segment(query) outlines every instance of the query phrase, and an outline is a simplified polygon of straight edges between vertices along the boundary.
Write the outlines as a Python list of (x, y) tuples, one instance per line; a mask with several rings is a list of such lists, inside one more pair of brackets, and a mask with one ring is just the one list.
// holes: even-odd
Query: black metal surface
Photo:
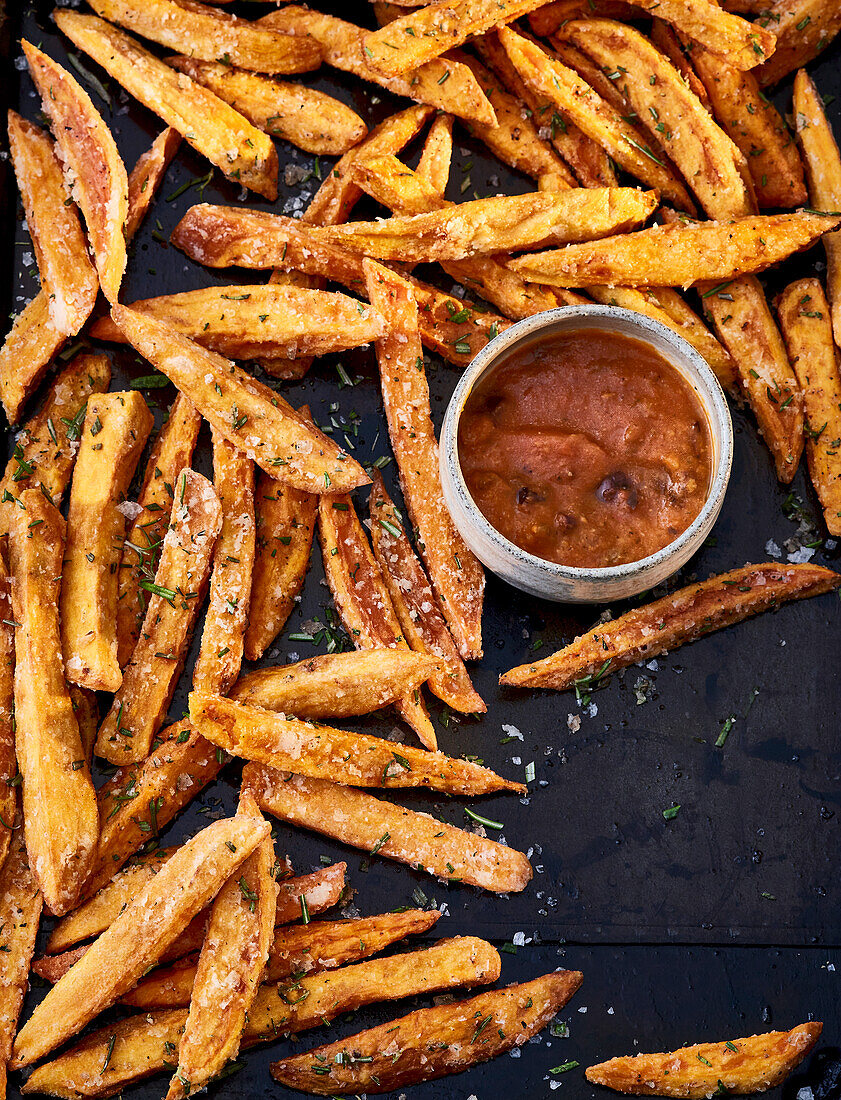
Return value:
[[(609, 679), (586, 706), (574, 694), (501, 692), (497, 674), (534, 654), (544, 656), (593, 623), (600, 609), (559, 608), (525, 596), (489, 577), (484, 623), (486, 655), (474, 679), (490, 710), (482, 720), (457, 720), (430, 703), (443, 749), (454, 754), (475, 754), (504, 774), (519, 778), (533, 760), (536, 778), (528, 797), (493, 796), (475, 808), (503, 824), (505, 841), (530, 853), (537, 874), (519, 896), (497, 897), (463, 886), (452, 886), (322, 838), (277, 825), (277, 844), (303, 873), (325, 857), (347, 860), (357, 908), (366, 915), (409, 903), (416, 887), (447, 912), (436, 931), (479, 934), (504, 944), (521, 932), (530, 943), (503, 957), (503, 982), (529, 977), (563, 964), (583, 969), (586, 985), (562, 1016), (571, 1021), (571, 1037), (528, 1045), (516, 1065), (510, 1060), (414, 1092), (428, 1097), (548, 1094), (547, 1068), (575, 1058), (583, 1064), (616, 1054), (786, 1026), (811, 1016), (827, 1021), (826, 1042), (809, 1069), (818, 1100), (839, 1095), (839, 1012), (830, 945), (841, 945), (841, 756), (836, 729), (839, 695), (833, 660), (841, 645), (837, 596), (793, 604)], [(768, 558), (769, 539), (783, 552), (815, 539), (799, 521), (820, 515), (802, 469), (790, 490), (777, 485), (768, 455), (749, 416), (735, 409), (736, 455), (730, 490), (713, 538), (682, 572), (681, 581)], [(199, 199), (299, 214), (318, 185), (317, 177), (283, 191), (274, 205), (227, 183), (215, 171), (203, 190), (181, 186), (206, 176), (210, 166), (184, 145), (131, 251), (123, 301), (217, 283), (262, 281), (258, 273), (206, 271), (165, 243), (178, 218)], [(390, 453), (380, 406), (376, 360), (371, 349), (319, 360), (305, 380), (282, 388), (293, 404), (310, 403), (319, 424), (344, 416), (355, 456), (365, 461)], [(21, 33), (65, 63), (66, 51), (49, 18), (50, 4), (21, 4), (14, 2), (3, 87), (10, 103), (35, 120), (41, 108), (21, 61)], [(531, 189), (530, 180), (514, 176), (457, 127), (451, 187), (453, 199)], [(4, 277), (11, 275), (8, 312), (16, 312), (35, 292), (32, 251), (8, 177), (4, 182)], [(111, 108), (93, 93), (129, 168), (162, 126), (107, 78)], [(331, 603), (316, 552), (300, 606), (267, 656), (267, 664), (308, 656), (320, 648), (288, 637), (325, 618)], [(177, 841), (234, 808), (239, 770), (234, 764), (165, 834)], [(373, 123), (397, 106), (386, 94), (328, 69), (299, 78), (338, 95)], [(267, 1093), (273, 1088), (265, 1068), (278, 1046), (246, 1055), (243, 1072), (213, 1089), (219, 1096)], [(457, 371), (428, 355), (434, 415), (439, 423)], [(464, 801), (412, 794), (399, 800), (465, 826)], [(812, 70), (822, 94), (841, 93), (838, 42)], [(116, 388), (149, 369), (132, 353), (110, 347)], [(824, 266), (817, 249), (769, 278), (771, 288)], [(281, 184), (287, 163), (324, 173), (330, 166), (280, 142)], [(553, 1079), (569, 1095), (591, 1095), (578, 1070)], [(332, 11), (370, 23), (367, 3), (335, 2)], [(392, 732), (396, 722), (388, 715), (360, 721), (357, 728)], [(815, 548), (815, 560), (837, 566), (839, 551), (832, 543)], [(724, 747), (715, 747), (722, 723), (736, 716)], [(148, 394), (164, 410), (173, 395), (169, 388)], [(389, 1018), (387, 1006), (360, 1016), (359, 1023)], [(209, 473), (207, 438), (203, 438), (196, 465)], [(339, 359), (355, 386), (342, 385), (335, 366)], [(170, 709), (175, 718), (186, 708), (182, 689)], [(792, 1098), (807, 1079), (801, 1075), (784, 1088)], [(157, 1096), (161, 1083), (155, 1080), (136, 1095)], [(841, 128), (841, 101), (827, 110)], [(784, 949), (734, 948), (738, 945), (790, 945)], [(676, 818), (664, 820), (663, 809), (680, 804)], [(779, 100), (790, 111), (790, 80)], [(393, 463), (384, 474), (395, 492)]]

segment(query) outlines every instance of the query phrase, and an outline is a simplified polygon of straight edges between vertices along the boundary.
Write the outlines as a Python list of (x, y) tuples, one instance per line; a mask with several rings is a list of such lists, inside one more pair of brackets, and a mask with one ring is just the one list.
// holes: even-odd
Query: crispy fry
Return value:
[(584, 976), (579, 972), (562, 970), (528, 982), (481, 994), (468, 1000), (423, 1009), (336, 1042), (273, 1063), (270, 1068), (274, 1079), (287, 1087), (321, 1095), (352, 1093), (379, 1093), (457, 1073), (521, 1045), (544, 1028), (580, 987)]
[[(402, 633), (383, 578), (351, 499), (325, 496), (318, 501), (318, 527), (325, 573), (335, 603), (345, 627), (357, 649), (397, 648), (407, 650), (409, 646)], [(418, 736), (424, 746), (432, 750), (437, 749), (437, 738), (419, 691), (399, 699), (397, 710)]]
[(777, 303), (777, 310), (790, 361), (803, 393), (806, 422), (806, 450), (810, 476), (822, 506), (828, 531), (833, 535), (841, 535), (841, 463), (839, 459), (839, 441), (841, 437), (841, 379), (833, 336), (828, 303), (819, 280), (808, 277), (786, 287)]
[(186, 924), (201, 909), (264, 839), (270, 836), (269, 824), (259, 819), (241, 816), (212, 823), (177, 852), (69, 972), (51, 989), (17, 1037), (11, 1064), (17, 1069), (31, 1064), (73, 1035), (135, 984), (146, 969), (153, 965)]
[(190, 145), (214, 164), (228, 177), (273, 201), (277, 196), (277, 154), (271, 139), (207, 89), (173, 70), (123, 32), (99, 18), (67, 10), (55, 12), (55, 21), (61, 31), (103, 68), (128, 92), (180, 133)]
[(73, 684), (69, 684), (69, 688), (72, 706), (77, 720), (86, 766), (91, 767), (93, 751), (99, 724), (99, 710), (95, 691)]
[(179, 132), (171, 127), (167, 127), (158, 136), (147, 151), (140, 156), (128, 178), (128, 212), (125, 230), (126, 242), (132, 240), (155, 198), (167, 169), (178, 150), (182, 140)]
[(803, 211), (789, 214), (745, 217), (730, 223), (714, 222), (662, 225), (633, 233), (512, 259), (509, 264), (527, 279), (567, 287), (585, 287), (590, 285), (687, 286), (706, 281), (718, 283), (763, 270), (796, 252), (804, 250), (841, 224), (841, 216), (826, 216)]
[[(794, 84), (793, 103), (796, 130), (805, 163), (811, 203), (817, 209), (841, 212), (841, 155), (830, 125), (827, 121), (822, 100), (812, 80), (803, 69), (797, 73)], [(833, 232), (824, 236), (823, 240), (827, 261), (827, 294), (831, 303), (833, 328), (836, 344), (841, 345), (841, 233)]]
[(15, 629), (15, 718), (17, 759), (23, 779), (23, 807), (30, 864), (50, 910), (60, 916), (75, 904), (90, 869), (99, 831), (96, 799), (62, 666), (59, 620), (59, 600), (65, 529), (64, 520), (38, 489), (27, 489), (19, 498), (23, 507), (11, 513), (9, 546), (13, 621), (19, 625)]
[(720, 1043), (703, 1043), (666, 1054), (645, 1054), (615, 1058), (587, 1069), (586, 1076), (589, 1081), (624, 1093), (701, 1099), (720, 1089), (736, 1096), (761, 1092), (780, 1084), (811, 1051), (820, 1036), (822, 1023), (814, 1022), (800, 1025), (787, 1032), (773, 1032)]
[(504, 780), (488, 769), (472, 762), (408, 746), (400, 746), (400, 752), (393, 751), (391, 742), (379, 737), (347, 732), (324, 725), (310, 723), (219, 696), (193, 692), (189, 698), (191, 723), (209, 740), (231, 754), (286, 773), (294, 770), (296, 774), (357, 787), (408, 788), (420, 787), (452, 794), (477, 796), (503, 790), (527, 793), (522, 784)]
[(139, 762), (148, 756), (153, 738), (161, 726), (174, 691), (206, 589), (214, 547), (222, 522), (222, 509), (212, 486), (206, 479), (188, 468), (183, 470), (176, 484), (169, 524), (154, 582), (141, 581), (140, 585), (151, 594), (140, 636), (124, 672), (121, 684), (99, 731), (95, 752), (115, 765)]
[[(9, 574), (2, 556), (0, 554), (0, 822), (4, 823), (0, 836), (0, 869), (5, 863), (13, 837), (17, 807), (17, 798), (14, 779), (19, 772), (15, 750), (15, 723), (14, 714), (15, 692), (14, 676), (15, 660), (15, 631), (11, 597), (11, 586)], [(4, 1064), (1, 1056), (0, 1064)]]
[(644, 606), (625, 613), (609, 623), (597, 626), (548, 658), (512, 669), (500, 677), (501, 685), (521, 687), (541, 687), (563, 690), (579, 684), (595, 683), (606, 675), (648, 657), (652, 657), (788, 601), (821, 594), (837, 588), (841, 582), (841, 574), (810, 564), (782, 566), (773, 562), (752, 566), (745, 566), (688, 586)]
[[(698, 43), (692, 43), (686, 38), (681, 39), (673, 26), (656, 17), (652, 22), (650, 38), (659, 51), (666, 56), (685, 82), (707, 109), (711, 111), (711, 104), (706, 88), (692, 66), (687, 53), (699, 48)], [(682, 42), (686, 44), (686, 53)]]
[(767, 28), (741, 18), (722, 9), (715, 0), (667, 0), (656, 4), (651, 0), (634, 0), (635, 4), (656, 15), (656, 17), (673, 25), (695, 43), (715, 54), (724, 65), (743, 71), (749, 70), (761, 64), (774, 53), (776, 44), (774, 26)]
[(760, 16), (754, 25), (772, 30), (776, 38), (777, 46), (772, 58), (764, 62), (757, 72), (760, 83), (764, 88), (776, 84), (786, 76), (815, 59), (837, 35), (841, 29), (841, 8), (836, 4), (822, 0), (778, 0), (770, 5), (762, 5)]
[(563, 23), (571, 19), (600, 17), (621, 20), (631, 20), (640, 16), (631, 3), (624, 0), (553, 0), (539, 7), (529, 15), (529, 24), (534, 34), (540, 37), (553, 35)]
[(443, 199), (445, 195), (450, 173), (452, 153), (452, 136), (454, 119), (452, 115), (440, 114), (434, 119), (426, 138), (416, 173)]
[(118, 567), (127, 522), (120, 508), (154, 421), (141, 393), (135, 390), (122, 393), (95, 394), (89, 399), (70, 493), (67, 536), (61, 591), (61, 626), (64, 666), (69, 681), (94, 690), (117, 691), (123, 678), (117, 659), (117, 633)]
[(364, 791), (340, 786), (326, 780), (290, 776), (258, 764), (247, 764), (243, 773), (243, 784), (252, 788), (260, 808), (287, 822), (322, 833), (368, 852), (374, 849), (383, 857), (422, 868), (430, 874), (449, 880), (463, 882), (497, 892), (521, 892), (532, 878), (532, 869), (525, 855), (488, 839), (443, 823), (432, 817), (377, 798)]
[[(68, 72), (26, 40), (21, 42), (32, 78), (40, 95), (44, 111), (49, 120), (63, 161), (74, 177), (72, 195), (84, 217), (102, 289), (109, 302), (116, 302), (126, 265), (126, 245), (124, 230), (128, 212), (128, 181), (126, 171), (111, 133), (86, 92)], [(56, 13), (56, 23), (60, 22), (68, 13)]]
[[(271, 376), (284, 380), (298, 380), (306, 375), (314, 360), (313, 356), (303, 355), (294, 358), (262, 356), (256, 357), (260, 367)], [(300, 289), (320, 290), (324, 288), (325, 282), (317, 277), (308, 275), (295, 271), (285, 271), (277, 268), (272, 271), (269, 280), (269, 285), (296, 287)]]
[(396, 95), (426, 104), (464, 119), (492, 126), (494, 122), (494, 111), (470, 70), (460, 62), (447, 58), (439, 58), (399, 76), (386, 77), (372, 67), (363, 46), (364, 29), (328, 14), (290, 4), (258, 20), (259, 24), (275, 30), (312, 37), (320, 45), (326, 64), (383, 87)]
[(42, 290), (15, 316), (12, 327), (0, 349), (0, 400), (10, 424), (16, 423), (27, 397), (41, 380), (53, 357), (67, 340), (55, 327), (50, 319), (48, 297)]
[(73, 336), (84, 326), (95, 304), (99, 286), (96, 270), (88, 256), (86, 242), (75, 205), (69, 199), (62, 168), (55, 154), (53, 143), (46, 133), (13, 111), (8, 112), (8, 133), (11, 156), (26, 215), (27, 225), (35, 252), (42, 289), (47, 295), (51, 322), (63, 336)]

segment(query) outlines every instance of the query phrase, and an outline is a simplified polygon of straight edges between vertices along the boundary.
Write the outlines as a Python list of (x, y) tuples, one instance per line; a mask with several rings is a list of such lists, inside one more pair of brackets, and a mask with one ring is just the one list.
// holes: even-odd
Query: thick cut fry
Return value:
[(256, 126), (273, 137), (281, 138), (306, 151), (318, 155), (342, 155), (366, 136), (367, 128), (363, 120), (341, 101), (323, 92), (302, 85), (279, 81), (221, 63), (180, 56), (168, 59), (168, 64), (208, 89), (231, 106)]
[(430, 690), (452, 708), (467, 713), (484, 713), (488, 708), (474, 689), (465, 666), (440, 610), (429, 581), (404, 532), (401, 519), (386, 492), (381, 477), (377, 471), (370, 500), (370, 516), (372, 545), (404, 636), (414, 651), (434, 657), (438, 665), (428, 679)]
[(443, 199), (445, 195), (449, 179), (452, 155), (452, 137), (454, 117), (443, 113), (434, 119), (426, 138), (416, 173)]
[(214, 486), (222, 508), (222, 526), (214, 551), (209, 600), (199, 652), (193, 674), (193, 685), (196, 690), (227, 693), (239, 674), (243, 657), (244, 637), (250, 606), (251, 582), (255, 551), (254, 464), (227, 441), (214, 432), (213, 444)]
[(841, 535), (841, 459), (838, 452), (841, 447), (841, 376), (832, 331), (829, 307), (819, 279), (809, 278), (794, 283), (786, 288), (777, 303), (777, 309), (790, 360), (803, 394), (806, 423), (806, 450), (810, 476), (823, 509), (825, 521), (831, 535)]
[(0, 400), (10, 424), (16, 423), (27, 397), (41, 380), (53, 357), (66, 342), (66, 338), (55, 327), (50, 319), (48, 296), (41, 290), (24, 309), (15, 316), (12, 327), (0, 350)]
[(231, 754), (275, 769), (356, 787), (408, 788), (421, 787), (453, 794), (476, 796), (504, 790), (525, 794), (527, 789), (521, 784), (505, 780), (480, 765), (443, 754), (401, 745), (399, 752), (393, 750), (392, 743), (380, 737), (351, 733), (319, 724), (314, 724), (215, 695), (193, 692), (189, 698), (191, 723), (209, 740)]
[(385, 88), (394, 94), (431, 106), (466, 120), (492, 126), (494, 122), (494, 111), (472, 73), (461, 61), (440, 57), (411, 71), (398, 76), (387, 77), (372, 67), (363, 46), (364, 29), (329, 14), (290, 4), (260, 19), (259, 24), (275, 30), (312, 37), (322, 49), (324, 62), (332, 67), (351, 73), (357, 77)]
[(4, 560), (0, 554), (0, 822), (4, 823), (0, 837), (0, 868), (5, 863), (16, 823), (17, 801), (15, 776), (19, 773), (15, 750), (15, 723), (14, 714), (15, 692), (14, 674), (15, 660), (15, 626), (11, 600), (10, 579)]
[(483, 569), (454, 526), (443, 499), (438, 464), (438, 447), (431, 417), (430, 400), (419, 333), (417, 306), (410, 285), (379, 264), (364, 262), (368, 299), (387, 320), (388, 331), (376, 344), (383, 400), (392, 447), (397, 461), (401, 486), (411, 522), (417, 532), (418, 544), (439, 603), (462, 658), (477, 659), (482, 655), (481, 621), (485, 579)]
[(171, 127), (167, 127), (158, 136), (147, 151), (140, 156), (128, 178), (128, 211), (125, 232), (127, 242), (132, 240), (155, 198), (168, 167), (178, 150), (182, 140), (179, 132)]
[[(711, 111), (711, 104), (705, 86), (693, 68), (687, 53), (701, 47), (696, 43), (692, 43), (685, 37), (681, 38), (672, 26), (660, 19), (654, 18), (649, 37), (659, 51), (665, 55), (683, 79), (705, 107)], [(682, 44), (686, 43), (686, 53)]]
[(60, 9), (55, 15), (56, 24), (75, 44), (101, 66), (128, 92), (180, 133), (188, 143), (231, 179), (273, 201), (277, 196), (277, 153), (270, 138), (227, 104), (205, 88), (172, 69), (120, 30), (96, 17)]
[(289, 1088), (321, 1095), (353, 1093), (381, 1093), (457, 1073), (522, 1045), (544, 1028), (580, 987), (584, 976), (579, 972), (562, 970), (522, 984), (514, 985), (451, 1004), (423, 1009), (341, 1040), (271, 1064), (273, 1079)]
[[(167, 1100), (177, 1100), (202, 1087), (220, 1072), (229, 1060), (236, 1058), (244, 1025), (259, 984), (273, 938), (278, 887), (273, 875), (274, 847), (269, 833), (221, 889), (212, 906), (207, 932), (198, 962), (187, 1021), (179, 1046), (178, 1064), (167, 1094)], [(240, 799), (237, 817), (262, 823), (262, 818), (252, 796), (245, 792)]]
[(31, 1064), (79, 1031), (85, 1024), (129, 990), (148, 967), (153, 965), (186, 924), (203, 907), (260, 843), (270, 836), (269, 824), (257, 818), (241, 816), (213, 823), (183, 846), (90, 948), (81, 960), (52, 988), (20, 1032), (15, 1043), (12, 1064), (17, 1069)]
[(340, 719), (369, 713), (393, 703), (418, 689), (440, 666), (435, 657), (398, 649), (388, 650), (362, 650), (318, 656), (290, 665), (259, 669), (242, 676), (230, 692), (231, 698), (253, 707), (258, 707), (305, 719)]
[(757, 71), (759, 82), (764, 87), (772, 86), (794, 71), (806, 65), (817, 57), (841, 31), (841, 9), (837, 4), (823, 0), (777, 0), (769, 6), (763, 5), (760, 16), (755, 25), (773, 31), (777, 44), (773, 57), (762, 65)]
[(521, 892), (532, 878), (532, 869), (524, 854), (490, 840), (443, 823), (434, 818), (379, 799), (363, 791), (322, 780), (291, 776), (260, 765), (248, 764), (243, 773), (243, 784), (251, 788), (260, 807), (287, 822), (322, 833), (368, 852), (374, 849), (383, 857), (423, 869), (433, 875), (452, 881), (459, 881), (495, 892)]
[[(811, 79), (803, 69), (795, 77), (793, 103), (796, 130), (805, 163), (811, 203), (814, 208), (835, 212), (841, 210), (841, 156), (831, 127), (826, 118), (823, 102)], [(841, 232), (832, 232), (823, 237), (827, 261), (827, 294), (831, 303), (833, 329), (836, 344), (841, 345)]]
[(585, 1070), (588, 1081), (625, 1093), (701, 1099), (719, 1091), (737, 1095), (757, 1093), (779, 1085), (810, 1052), (821, 1034), (822, 1023), (813, 1022), (800, 1025), (789, 1031), (772, 1032), (720, 1043), (703, 1043), (665, 1054), (645, 1054), (614, 1058)]
[[(318, 524), (325, 574), (341, 619), (357, 649), (395, 648), (409, 650), (408, 643), (403, 636), (384, 581), (352, 502), (350, 498), (319, 498)], [(437, 750), (437, 738), (419, 691), (403, 697), (397, 704), (397, 710), (428, 749)]]
[(630, 611), (578, 637), (574, 642), (545, 659), (515, 668), (500, 676), (500, 683), (507, 686), (548, 688), (563, 690), (577, 685), (594, 683), (609, 673), (664, 652), (788, 601), (821, 594), (837, 588), (841, 582), (841, 575), (812, 564), (781, 565), (766, 563), (753, 566), (745, 566), (688, 586), (642, 607)]
[(161, 727), (174, 691), (206, 589), (214, 547), (222, 522), (221, 506), (211, 484), (200, 475), (185, 468), (175, 486), (175, 497), (154, 583), (139, 582), (151, 595), (138, 641), (124, 672), (122, 682), (99, 731), (95, 752), (115, 765), (138, 762), (148, 757), (153, 738)]
[(65, 528), (61, 515), (37, 489), (27, 489), (21, 496), (22, 509), (15, 508), (10, 521), (9, 547), (13, 620), (15, 624), (15, 718), (17, 759), (23, 780), (23, 807), (30, 864), (50, 910), (61, 916), (74, 905), (90, 870), (99, 831), (96, 799), (62, 665), (59, 620), (59, 602)]
[[(71, 74), (24, 39), (21, 44), (33, 79), (65, 165), (73, 175), (72, 197), (77, 203), (84, 217), (102, 289), (110, 303), (117, 299), (127, 260), (124, 230), (128, 213), (128, 181), (126, 171), (111, 133), (88, 95)], [(55, 14), (57, 23), (70, 12)]]
[(118, 570), (127, 519), (121, 510), (136, 466), (154, 422), (143, 396), (138, 390), (121, 393), (96, 394), (89, 399), (71, 489), (68, 514), (68, 531), (61, 590), (61, 619), (62, 649), (67, 680), (89, 689), (115, 692), (120, 687), (122, 676), (117, 658), (117, 628)]
[(244, 641), (244, 653), (248, 660), (258, 660), (282, 629), (302, 588), (310, 560), (317, 510), (317, 497), (276, 481), (262, 472), (258, 479), (255, 493), (256, 545), (251, 594), (251, 608)]
[(138, 640), (148, 601), (148, 588), (141, 588), (140, 582), (153, 583), (174, 499), (174, 487), (185, 467), (189, 467), (201, 424), (201, 417), (186, 397), (178, 394), (151, 450), (137, 502), (141, 508), (128, 532), (123, 547), (118, 577), (117, 632), (117, 658), (121, 668), (126, 665)]
[(761, 271), (797, 252), (808, 248), (841, 224), (841, 216), (826, 216), (804, 211), (790, 214), (745, 217), (731, 223), (713, 222), (663, 225), (601, 241), (570, 245), (565, 248), (511, 259), (510, 265), (527, 279), (567, 287), (585, 287), (591, 285), (684, 286), (706, 281), (718, 283)]
[[(313, 356), (304, 355), (293, 358), (283, 357), (258, 356), (257, 360), (261, 368), (272, 377), (289, 381), (298, 380), (306, 375), (314, 360)], [(296, 287), (300, 289), (319, 290), (324, 288), (324, 281), (317, 277), (304, 274), (300, 272), (276, 269), (270, 274), (269, 285)]]
[(99, 286), (96, 270), (89, 258), (85, 239), (75, 206), (69, 199), (61, 165), (56, 156), (52, 142), (46, 133), (11, 110), (8, 117), (8, 131), (11, 156), (26, 215), (27, 225), (35, 252), (42, 289), (47, 294), (51, 322), (63, 336), (73, 336), (84, 326), (95, 304)]

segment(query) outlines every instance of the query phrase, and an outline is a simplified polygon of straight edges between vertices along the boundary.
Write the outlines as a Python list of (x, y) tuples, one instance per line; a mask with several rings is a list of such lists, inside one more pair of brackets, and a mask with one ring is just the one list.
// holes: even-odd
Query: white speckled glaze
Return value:
[[(469, 547), (484, 564), (505, 581), (524, 592), (558, 602), (601, 603), (627, 598), (662, 582), (682, 567), (708, 536), (721, 510), (731, 470), (733, 447), (733, 429), (727, 403), (717, 379), (701, 355), (673, 330), (650, 318), (622, 308), (592, 304), (557, 308), (517, 322), (488, 343), (475, 357), (455, 388), (444, 418), (440, 442), (440, 470), (444, 499), (456, 526)], [(666, 358), (692, 386), (707, 414), (713, 449), (713, 474), (705, 505), (693, 523), (669, 545), (640, 561), (604, 568), (580, 568), (563, 566), (532, 555), (508, 540), (485, 519), (468, 492), (459, 461), (457, 443), (460, 415), (475, 384), (518, 344), (532, 342), (537, 336), (552, 336), (567, 330), (592, 328), (611, 331), (646, 342)]]

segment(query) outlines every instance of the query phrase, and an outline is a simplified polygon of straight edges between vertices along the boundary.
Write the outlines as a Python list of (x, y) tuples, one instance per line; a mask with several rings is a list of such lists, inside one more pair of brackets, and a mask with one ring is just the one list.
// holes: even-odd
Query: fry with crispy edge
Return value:
[(15, 723), (14, 714), (15, 692), (14, 676), (15, 660), (15, 631), (11, 597), (11, 586), (9, 574), (3, 556), (0, 554), (0, 820), (5, 826), (0, 833), (0, 868), (4, 864), (12, 841), (17, 809), (17, 801), (15, 777), (19, 772), (15, 750)]
[[(341, 619), (357, 649), (396, 648), (406, 650), (410, 648), (402, 633), (382, 575), (350, 497), (325, 497), (318, 501), (318, 528), (325, 574)], [(398, 700), (397, 711), (415, 732), (424, 746), (431, 750), (437, 750), (437, 738), (420, 692), (416, 691)]]
[(772, 58), (764, 63), (757, 71), (759, 82), (764, 87), (772, 86), (791, 73), (814, 60), (841, 31), (841, 7), (825, 0), (778, 0), (770, 5), (763, 4), (760, 16), (754, 25), (772, 30), (776, 38), (777, 46)]
[(401, 697), (417, 690), (440, 665), (435, 656), (400, 649), (378, 650), (370, 649), (321, 655), (289, 665), (263, 668), (244, 674), (231, 689), (230, 697), (249, 706), (262, 708), (305, 719), (341, 719), (369, 713), (396, 702)]
[(839, 441), (841, 437), (841, 377), (832, 331), (829, 308), (820, 280), (808, 277), (791, 284), (781, 294), (776, 304), (781, 327), (790, 360), (803, 394), (806, 422), (806, 452), (811, 480), (822, 506), (828, 531), (833, 535), (841, 535), (841, 460), (839, 456)]
[(810, 1022), (786, 1031), (773, 1032), (717, 1043), (704, 1043), (663, 1054), (644, 1054), (614, 1058), (585, 1070), (587, 1080), (623, 1093), (700, 1099), (718, 1091), (741, 1095), (763, 1092), (780, 1084), (812, 1050), (822, 1031), (822, 1023)]
[(385, 88), (393, 93), (453, 114), (466, 120), (494, 126), (494, 111), (474, 76), (464, 64), (453, 59), (440, 57), (403, 75), (388, 77), (375, 70), (370, 64), (363, 45), (364, 29), (328, 14), (291, 4), (262, 18), (257, 23), (273, 30), (312, 37), (321, 48), (324, 62), (332, 67), (351, 73), (357, 77)]
[(65, 535), (64, 520), (38, 489), (27, 489), (21, 496), (22, 509), (15, 509), (10, 520), (9, 549), (13, 619), (15, 623), (15, 719), (17, 760), (23, 780), (23, 809), (30, 864), (50, 910), (60, 916), (74, 906), (90, 870), (99, 832), (96, 799), (62, 665), (59, 619), (59, 599)]
[(639, 608), (627, 612), (610, 622), (599, 625), (547, 658), (514, 668), (500, 677), (500, 684), (507, 686), (548, 688), (562, 690), (599, 681), (606, 675), (649, 657), (655, 656), (788, 601), (826, 593), (841, 585), (841, 575), (816, 565), (766, 563), (745, 566), (685, 587)]
[[(314, 361), (314, 357), (306, 355), (293, 358), (265, 356), (257, 356), (257, 361), (262, 369), (274, 378), (291, 381), (297, 380), (305, 376)], [(325, 288), (324, 280), (296, 271), (285, 271), (277, 268), (272, 271), (268, 281), (269, 285), (295, 287), (302, 289), (316, 290)]]
[[(494, 982), (500, 973), (499, 953), (487, 942), (473, 937), (456, 937), (428, 948), (381, 959), (370, 960), (324, 973), (305, 976), (284, 986), (263, 985), (256, 995), (243, 1034), (243, 1047), (249, 1047), (318, 1026), (338, 1016), (376, 1002)], [(128, 1085), (169, 1067), (188, 1013), (177, 1009), (133, 1016), (95, 1032), (71, 1050), (33, 1072), (22, 1091), (43, 1092), (61, 1096), (112, 1096)]]
[(118, 570), (127, 519), (120, 510), (136, 466), (154, 422), (143, 395), (137, 391), (94, 395), (89, 399), (70, 492), (60, 605), (62, 645), (65, 670), (68, 680), (89, 689), (116, 692), (123, 678), (117, 659), (117, 630)]
[(382, 1093), (460, 1072), (520, 1046), (543, 1029), (579, 988), (584, 977), (580, 972), (561, 970), (522, 984), (513, 985), (450, 1004), (422, 1009), (341, 1040), (273, 1063), (270, 1067), (273, 1078), (286, 1087), (320, 1095)]
[(416, 173), (444, 200), (449, 179), (451, 164), (453, 140), (452, 136), (454, 119), (452, 115), (440, 114), (433, 120), (425, 141)]
[[(687, 37), (682, 39), (671, 25), (655, 17), (650, 32), (650, 39), (657, 49), (664, 54), (708, 111), (711, 107), (706, 88), (692, 66), (688, 56), (689, 52), (701, 47), (696, 43), (692, 43)], [(553, 40), (553, 45), (566, 45)], [(595, 65), (594, 61), (589, 63)]]
[(398, 753), (390, 742), (380, 737), (348, 732), (320, 724), (311, 723), (219, 696), (194, 691), (189, 697), (190, 721), (207, 739), (232, 755), (263, 764), (280, 772), (288, 772), (356, 787), (395, 788), (425, 788), (451, 794), (477, 796), (504, 790), (525, 794), (527, 789), (522, 784), (505, 780), (488, 769), (469, 761), (404, 745)]
[[(794, 77), (793, 110), (795, 118), (795, 128), (805, 164), (811, 202), (814, 208), (830, 211), (841, 211), (841, 156), (831, 127), (826, 118), (822, 99), (810, 77), (803, 69)], [(836, 344), (841, 345), (841, 232), (825, 234), (822, 242), (826, 251), (827, 267), (827, 293), (832, 309), (832, 323)]]
[(152, 204), (169, 165), (175, 156), (181, 144), (181, 135), (175, 128), (167, 127), (158, 136), (147, 151), (140, 156), (128, 178), (128, 212), (125, 233), (127, 243), (131, 241)]
[(130, 94), (181, 134), (189, 144), (231, 179), (273, 201), (277, 196), (277, 153), (270, 138), (227, 104), (205, 88), (173, 70), (125, 33), (97, 17), (60, 9), (54, 16), (58, 28), (104, 69)]
[(48, 299), (50, 319), (62, 336), (73, 336), (81, 330), (94, 307), (99, 287), (97, 272), (88, 255), (86, 241), (75, 205), (69, 199), (62, 168), (55, 154), (53, 142), (44, 131), (10, 110), (8, 114), (8, 132), (10, 152), (37, 263), (42, 288)]
[(251, 788), (261, 809), (289, 823), (327, 835), (368, 852), (375, 848), (380, 856), (416, 867), (443, 879), (462, 882), (496, 892), (521, 892), (532, 878), (532, 869), (524, 853), (444, 823), (432, 817), (383, 800), (359, 789), (340, 786), (327, 780), (290, 775), (250, 762), (243, 771), (243, 784)]
[(184, 845), (146, 886), (67, 974), (52, 988), (17, 1036), (11, 1064), (17, 1069), (31, 1064), (65, 1041), (132, 987), (148, 967), (154, 964), (187, 923), (209, 901), (263, 840), (271, 835), (267, 821), (241, 815), (213, 823)]
[(801, 211), (787, 214), (745, 217), (729, 223), (712, 221), (668, 224), (596, 241), (569, 245), (564, 248), (518, 257), (509, 261), (511, 267), (529, 280), (567, 287), (585, 287), (590, 285), (687, 286), (704, 281), (718, 283), (761, 271), (797, 252), (808, 248), (841, 224), (841, 217)]

